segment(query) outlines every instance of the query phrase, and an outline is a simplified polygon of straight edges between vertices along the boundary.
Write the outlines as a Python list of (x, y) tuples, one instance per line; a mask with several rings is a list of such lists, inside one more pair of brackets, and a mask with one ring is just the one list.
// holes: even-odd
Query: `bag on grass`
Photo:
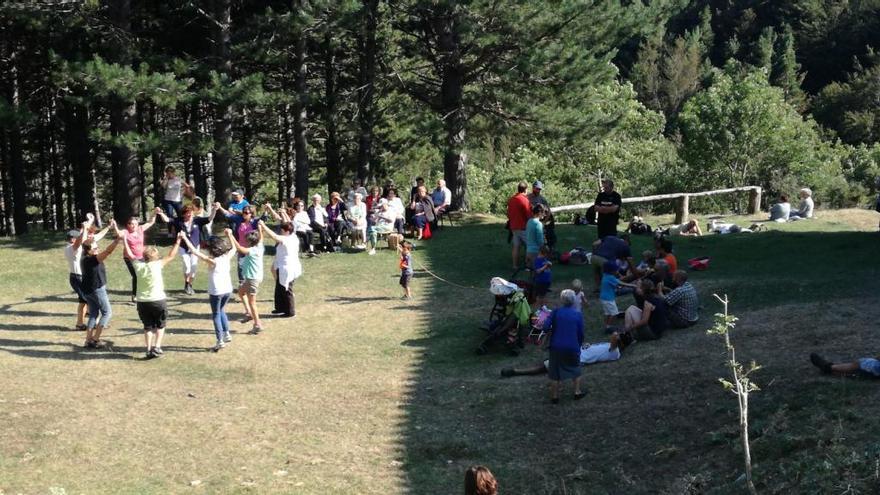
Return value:
[(396, 233), (390, 233), (387, 237), (388, 248), (396, 251), (403, 239), (403, 235)]
[(689, 259), (687, 262), (689, 267), (694, 270), (698, 271), (702, 271), (708, 269), (711, 258), (707, 256)]
[(430, 223), (429, 221), (428, 223), (426, 223), (422, 233), (422, 239), (424, 240), (429, 239), (432, 237), (432, 233)]

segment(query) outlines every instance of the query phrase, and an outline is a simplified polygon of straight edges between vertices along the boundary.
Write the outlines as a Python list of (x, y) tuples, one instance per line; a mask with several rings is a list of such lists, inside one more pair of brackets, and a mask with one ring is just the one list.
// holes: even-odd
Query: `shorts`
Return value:
[(164, 329), (166, 325), (167, 315), (167, 308), (165, 299), (160, 301), (142, 302), (137, 302), (137, 312), (143, 324), (144, 331)]
[(413, 273), (406, 272), (402, 272), (400, 277), (399, 282), (400, 285), (405, 288), (408, 288), (413, 277)]
[(859, 360), (859, 366), (861, 371), (874, 377), (880, 377), (880, 360), (873, 358), (863, 358)]
[(239, 288), (245, 290), (246, 294), (252, 295), (256, 295), (258, 291), (259, 287), (261, 283), (261, 280), (251, 279), (244, 279), (240, 284)]
[(606, 263), (607, 259), (601, 256), (594, 254), (590, 257), (590, 264), (595, 267), (596, 267), (601, 271), (603, 267), (604, 264)]
[(82, 289), (82, 275), (75, 274), (71, 273), (69, 276), (69, 281), (70, 285), (73, 290), (77, 295), (79, 303), (84, 304), (86, 303), (85, 296)]
[(604, 300), (599, 300), (603, 311), (603, 315), (608, 316), (615, 316), (619, 314), (619, 311), (615, 300), (608, 301)]
[(512, 241), (514, 246), (526, 246), (526, 241), (525, 230), (512, 230)]
[(580, 353), (576, 351), (572, 352), (556, 351), (551, 349), (549, 355), (549, 359), (546, 366), (549, 379), (554, 381), (558, 381), (577, 378), (581, 376)]
[(542, 297), (546, 295), (549, 291), (551, 283), (535, 283), (533, 286), (533, 293), (535, 296)]

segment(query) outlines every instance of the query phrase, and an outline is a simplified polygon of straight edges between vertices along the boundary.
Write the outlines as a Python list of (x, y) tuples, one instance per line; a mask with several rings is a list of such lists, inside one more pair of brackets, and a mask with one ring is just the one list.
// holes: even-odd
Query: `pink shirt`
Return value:
[(254, 226), (252, 221), (245, 221), (241, 222), (237, 228), (236, 234), (239, 244), (243, 246), (248, 246), (247, 240), (246, 238), (249, 233), (255, 230)]
[(145, 250), (144, 241), (144, 232), (142, 227), (138, 226), (134, 232), (126, 230), (125, 233), (125, 241), (127, 244), (129, 249), (135, 258), (136, 259), (143, 259), (143, 255)]

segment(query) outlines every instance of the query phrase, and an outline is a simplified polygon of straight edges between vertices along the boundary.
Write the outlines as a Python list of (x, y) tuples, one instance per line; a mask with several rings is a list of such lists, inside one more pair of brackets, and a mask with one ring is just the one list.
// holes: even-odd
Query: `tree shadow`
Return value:
[(392, 300), (393, 298), (385, 296), (375, 296), (364, 297), (346, 296), (332, 296), (324, 300), (328, 303), (344, 304), (342, 305), (354, 304), (367, 303), (371, 302)]
[[(492, 469), (505, 493), (656, 493), (666, 491), (690, 475), (704, 474), (720, 484), (732, 483), (738, 475), (729, 469), (740, 462), (729, 435), (736, 436), (736, 405), (716, 381), (725, 374), (721, 344), (705, 336), (715, 308), (712, 292), (728, 293), (738, 316), (784, 304), (809, 304), (877, 295), (880, 268), (876, 262), (877, 234), (858, 232), (798, 232), (772, 231), (753, 234), (672, 239), (680, 267), (693, 257), (712, 256), (709, 270), (689, 273), (701, 299), (701, 323), (689, 329), (668, 331), (660, 341), (639, 343), (626, 350), (621, 361), (584, 370), (587, 399), (573, 402), (568, 383), (559, 405), (551, 405), (546, 397), (546, 377), (499, 378), (501, 367), (535, 365), (546, 357), (541, 347), (527, 346), (518, 357), (508, 357), (498, 348), (481, 357), (473, 351), (486, 334), (478, 328), (494, 302), (489, 290), (467, 290), (436, 279), (422, 278), (417, 288), (431, 304), (394, 307), (417, 313), (426, 324), (423, 334), (399, 344), (416, 356), (402, 406), (400, 458), (406, 493), (456, 493), (468, 466), (481, 463)], [(440, 277), (460, 286), (486, 287), (490, 277), (509, 275), (510, 248), (504, 231), (494, 224), (447, 230), (414, 253), (416, 258)], [(810, 430), (810, 417), (789, 412), (784, 417), (769, 419), (773, 411), (803, 409), (804, 396), (816, 396), (816, 384), (803, 373), (814, 371), (806, 358), (815, 342), (798, 342), (796, 337), (785, 341), (791, 347), (763, 354), (758, 380), (766, 389), (755, 395), (753, 408), (765, 418), (758, 431), (765, 432), (774, 420), (793, 421), (784, 431)], [(575, 278), (582, 279), (589, 294), (593, 284), (591, 266), (553, 265), (553, 288), (556, 295)], [(592, 244), (596, 230), (558, 225), (559, 251)], [(594, 295), (589, 297), (587, 341), (606, 342)], [(651, 247), (652, 238), (633, 238), (635, 254)], [(792, 314), (792, 327), (779, 330), (789, 333), (811, 325)], [(834, 392), (824, 392), (823, 403), (833, 403)], [(853, 388), (846, 397), (854, 397), (859, 390)], [(810, 447), (818, 459), (823, 454)]]

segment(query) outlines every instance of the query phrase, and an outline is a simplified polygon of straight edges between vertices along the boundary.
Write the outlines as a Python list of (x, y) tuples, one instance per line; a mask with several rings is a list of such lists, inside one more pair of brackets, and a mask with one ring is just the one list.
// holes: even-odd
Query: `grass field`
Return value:
[[(473, 351), (483, 335), (477, 328), (490, 310), (489, 277), (509, 275), (509, 249), (501, 224), (490, 218), (472, 218), (467, 225), (447, 228), (415, 250), (415, 259), (444, 279), (477, 289), (458, 288), (418, 271), (413, 286), (415, 302), (400, 301), (396, 255), (337, 254), (304, 260), (305, 273), (295, 286), (298, 315), (293, 321), (267, 319), (267, 330), (259, 336), (246, 335), (247, 325), (234, 323), (234, 343), (215, 355), (202, 265), (193, 296), (183, 295), (179, 261), (165, 270), (171, 314), (163, 359), (143, 361), (143, 340), (134, 306), (127, 303), (128, 275), (117, 253), (107, 263), (114, 314), (107, 351), (83, 351), (81, 334), (70, 330), (75, 303), (68, 287), (60, 237), (0, 240), (0, 494), (149, 493), (460, 494), (464, 468), (477, 462), (491, 467), (506, 494), (741, 493), (735, 399), (717, 383), (724, 374), (722, 343), (705, 332), (718, 308), (710, 293), (729, 293), (732, 312), (741, 319), (733, 338), (741, 358), (764, 366), (754, 377), (763, 390), (752, 396), (753, 453), (758, 487), (764, 493), (876, 493), (880, 482), (880, 425), (877, 421), (880, 382), (822, 376), (808, 363), (808, 353), (817, 349), (833, 359), (877, 355), (880, 277), (876, 212), (853, 211), (821, 212), (816, 221), (770, 226), (770, 232), (682, 239), (675, 246), (679, 261), (698, 255), (713, 256), (710, 270), (691, 275), (701, 295), (702, 321), (696, 328), (668, 333), (661, 341), (633, 345), (620, 361), (586, 368), (587, 400), (549, 405), (543, 377), (498, 378), (501, 367), (539, 362), (543, 351), (532, 345), (516, 359), (499, 352), (477, 357)], [(589, 227), (559, 226), (559, 248), (590, 245), (596, 233)], [(574, 277), (590, 280), (585, 266), (555, 266), (554, 294)], [(587, 306), (588, 340), (603, 341), (596, 302)], [(269, 288), (260, 295), (264, 312), (271, 309)], [(229, 317), (239, 319), (242, 307), (232, 303)], [(647, 248), (649, 239), (637, 239), (636, 251)]]

